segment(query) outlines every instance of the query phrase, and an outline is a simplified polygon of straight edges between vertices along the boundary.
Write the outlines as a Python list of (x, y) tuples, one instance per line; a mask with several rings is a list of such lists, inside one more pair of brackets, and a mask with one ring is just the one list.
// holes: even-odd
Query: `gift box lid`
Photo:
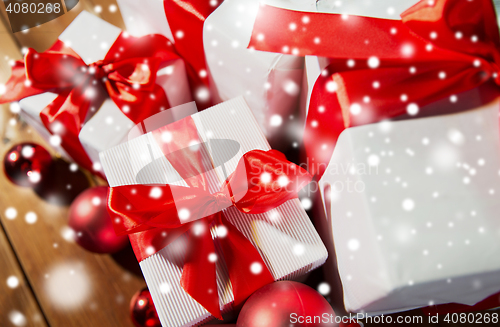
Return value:
[[(400, 121), (386, 122), (347, 129), (341, 134), (327, 169), (319, 183), (327, 213), (330, 217), (339, 270), (343, 285), (346, 306), (349, 310), (375, 312), (452, 302), (471, 305), (500, 290), (500, 221), (497, 216), (500, 209), (500, 149), (498, 121), (499, 100), (495, 100), (469, 111), (433, 117)], [(473, 91), (468, 93), (469, 98), (474, 97)]]

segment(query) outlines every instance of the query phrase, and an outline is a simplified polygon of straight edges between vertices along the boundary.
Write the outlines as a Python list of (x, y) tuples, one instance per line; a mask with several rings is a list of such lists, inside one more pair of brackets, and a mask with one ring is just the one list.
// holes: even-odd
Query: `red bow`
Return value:
[[(297, 55), (314, 55), (332, 58), (331, 63), (315, 83), (311, 97), (304, 140), (308, 157), (317, 163), (310, 169), (313, 174), (322, 174), (331, 157), (337, 138), (345, 128), (379, 121), (404, 114), (416, 115), (421, 107), (449, 96), (452, 102), (457, 100), (457, 94), (474, 88), (485, 83), (499, 83), (500, 47), (499, 31), (494, 8), (491, 0), (464, 1), (460, 0), (423, 0), (402, 14), (402, 20), (392, 20), (334, 14), (298, 12), (261, 5), (254, 28), (250, 46), (256, 49), (277, 52), (288, 50)], [(292, 33), (288, 27), (293, 23), (296, 28)]]
[(160, 35), (151, 35), (139, 38), (135, 38), (122, 33), (111, 47), (104, 59), (87, 66), (77, 54), (58, 40), (50, 49), (43, 53), (39, 53), (32, 49), (29, 49), (24, 62), (18, 60), (13, 67), (12, 75), (6, 85), (6, 94), (0, 98), (0, 103), (17, 101), (26, 97), (47, 92), (57, 93), (57, 98), (40, 113), (42, 122), (51, 133), (61, 135), (62, 145), (71, 157), (87, 169), (92, 169), (92, 164), (78, 139), (78, 135), (90, 111), (97, 110), (108, 95), (126, 116), (136, 124), (170, 106), (164, 91), (156, 82), (156, 74), (158, 69), (167, 65), (169, 61), (180, 58), (169, 40)]
[[(225, 182), (220, 192), (212, 194), (202, 187), (186, 187), (170, 185), (129, 185), (110, 188), (108, 203), (111, 215), (120, 217), (116, 230), (120, 234), (134, 233), (140, 231), (161, 228), (171, 236), (170, 241), (186, 231), (190, 248), (184, 264), (181, 285), (189, 294), (217, 318), (222, 319), (220, 311), (216, 280), (215, 249), (210, 230), (213, 225), (220, 232), (218, 239), (228, 270), (234, 296), (234, 305), (239, 306), (251, 293), (274, 280), (259, 252), (249, 240), (234, 226), (227, 220), (222, 210), (232, 207), (245, 214), (254, 214), (263, 213), (279, 206), (289, 200), (296, 198), (298, 190), (310, 182), (311, 177), (307, 171), (286, 160), (283, 154), (274, 150), (267, 151), (253, 150), (243, 155), (239, 162), (235, 171)], [(192, 217), (203, 218), (199, 220), (183, 223), (181, 209), (188, 212)], [(158, 196), (151, 198), (153, 188)], [(268, 174), (265, 181), (262, 177), (263, 173)]]

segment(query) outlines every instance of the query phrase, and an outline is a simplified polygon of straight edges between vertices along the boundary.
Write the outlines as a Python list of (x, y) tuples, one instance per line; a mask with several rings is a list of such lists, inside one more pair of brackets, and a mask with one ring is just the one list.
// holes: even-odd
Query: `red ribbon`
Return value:
[[(460, 0), (423, 0), (403, 13), (402, 20), (392, 20), (334, 14), (297, 12), (268, 6), (260, 6), (249, 47), (259, 50), (318, 56), (333, 58), (330, 64), (317, 80), (312, 91), (304, 139), (308, 159), (315, 162), (310, 169), (311, 173), (321, 175), (330, 159), (337, 139), (341, 132), (348, 127), (377, 122), (407, 113), (413, 114), (420, 108), (435, 101), (475, 88), (486, 83), (499, 83), (500, 45), (499, 32), (494, 8), (491, 0), (464, 1)], [(290, 26), (295, 26), (294, 32), (290, 30)]]
[(170, 107), (164, 91), (156, 82), (157, 70), (168, 65), (169, 62), (180, 58), (170, 41), (161, 35), (150, 35), (138, 38), (121, 33), (109, 50), (104, 59), (87, 66), (77, 54), (58, 40), (50, 49), (41, 54), (30, 48), (25, 57), (25, 62), (17, 61), (12, 69), (12, 75), (6, 85), (6, 93), (0, 99), (0, 103), (17, 101), (26, 97), (47, 92), (57, 93), (57, 98), (40, 113), (41, 121), (51, 133), (60, 135), (62, 140), (61, 145), (74, 160), (87, 169), (92, 169), (92, 163), (80, 143), (78, 135), (90, 112), (97, 110), (108, 95), (123, 113), (136, 124), (148, 117)]
[[(172, 165), (190, 187), (170, 185), (132, 185), (111, 187), (108, 197), (108, 206), (112, 217), (117, 217), (115, 228), (117, 234), (130, 234), (132, 244), (137, 257), (142, 260), (170, 243), (182, 234), (187, 235), (189, 247), (183, 268), (181, 283), (184, 290), (216, 317), (222, 320), (217, 289), (215, 256), (216, 252), (214, 242), (220, 245), (222, 255), (227, 266), (234, 296), (234, 304), (237, 308), (253, 292), (274, 280), (259, 252), (249, 240), (234, 226), (229, 222), (222, 211), (232, 207), (245, 214), (255, 214), (267, 212), (296, 197), (299, 190), (311, 181), (311, 175), (300, 167), (288, 161), (282, 153), (274, 150), (267, 151), (253, 150), (243, 155), (234, 171), (223, 184), (219, 192), (212, 194), (208, 191), (208, 183), (203, 160), (208, 154), (203, 146), (198, 152), (189, 150), (178, 156), (167, 156), (195, 140), (199, 140), (193, 120), (189, 117), (154, 132), (156, 138), (161, 140), (161, 134), (167, 131), (172, 134), (172, 143), (159, 142)], [(191, 216), (203, 218), (183, 224), (178, 214), (179, 209), (188, 209)], [(227, 232), (213, 240), (210, 230), (214, 226)], [(261, 176), (264, 172), (268, 174), (269, 180), (262, 180)], [(153, 188), (157, 196), (151, 198)], [(261, 268), (256, 270), (252, 271), (251, 266)], [(283, 182), (284, 177), (287, 181), (286, 186)]]
[(207, 70), (203, 44), (203, 24), (206, 19), (219, 5), (223, 1), (217, 1), (214, 5), (212, 1), (204, 0), (165, 0), (164, 5), (165, 13), (170, 27), (175, 40), (175, 46), (179, 54), (184, 58), (187, 63), (187, 73), (190, 78), (190, 82), (198, 108), (203, 109), (210, 107), (213, 104), (209, 96), (207, 98), (199, 95), (204, 93), (208, 94), (209, 87), (208, 70)]

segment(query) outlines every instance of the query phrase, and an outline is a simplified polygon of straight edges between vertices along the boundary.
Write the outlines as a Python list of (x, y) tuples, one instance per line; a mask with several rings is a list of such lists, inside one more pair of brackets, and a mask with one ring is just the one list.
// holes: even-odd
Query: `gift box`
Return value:
[[(241, 176), (241, 169), (251, 169), (255, 163), (241, 164), (251, 153), (273, 153), (249, 108), (242, 97), (225, 102), (176, 122), (133, 139), (101, 153), (101, 161), (112, 191), (108, 200), (113, 218), (117, 216), (118, 232), (123, 227), (122, 219), (126, 219), (128, 228), (141, 231), (148, 228), (134, 223), (143, 219), (138, 217), (131, 221), (127, 213), (145, 210), (144, 216), (154, 216), (156, 211), (165, 219), (185, 221), (176, 225), (184, 234), (163, 247), (156, 241), (176, 233), (171, 230), (160, 229), (165, 225), (157, 220), (149, 221), (149, 228), (155, 227), (144, 232), (156, 234), (152, 237), (139, 233), (130, 234), (131, 240), (163, 326), (193, 326), (214, 319), (211, 313), (220, 311), (224, 314), (231, 311), (235, 297), (242, 298), (234, 289), (240, 290), (241, 284), (234, 278), (241, 274), (245, 281), (252, 282), (252, 277), (243, 267), (235, 276), (231, 271), (235, 269), (234, 260), (246, 260), (254, 250), (255, 260), (262, 260), (269, 273), (269, 280), (294, 279), (323, 264), (327, 256), (326, 250), (297, 197), (282, 203), (269, 197), (258, 201), (259, 206), (266, 202), (278, 202), (275, 208), (255, 213), (238, 209), (219, 197), (226, 197), (228, 184), (233, 193), (233, 203), (238, 207), (242, 192), (237, 191), (243, 184), (224, 181), (227, 176)], [(215, 252), (208, 254), (208, 260), (201, 254), (204, 264), (213, 259), (216, 271), (218, 301), (207, 310), (207, 303), (199, 299), (195, 300), (192, 292), (205, 291), (204, 284), (187, 292), (189, 285), (210, 281), (210, 269), (202, 268), (192, 271), (204, 275), (198, 280), (190, 280), (187, 284), (183, 274), (191, 257), (186, 250), (196, 239), (189, 239), (183, 228), (190, 222), (196, 236), (198, 224), (207, 213), (214, 214), (221, 209), (228, 222), (222, 230), (218, 223), (210, 226), (209, 244), (214, 242)], [(171, 212), (146, 204), (148, 196), (136, 207), (127, 207), (128, 203), (120, 203), (121, 195), (116, 195), (114, 188), (125, 187), (123, 199), (140, 192), (139, 186), (145, 187), (145, 194), (155, 197), (166, 193), (153, 188), (166, 184), (170, 187), (172, 194), (197, 189), (203, 184), (209, 192), (215, 195), (216, 208), (201, 215), (196, 215), (197, 210), (186, 209), (189, 205), (176, 204), (177, 208)], [(242, 241), (248, 242), (252, 250), (239, 253), (236, 246), (224, 247), (225, 237), (241, 233)], [(191, 168), (199, 164), (207, 166), (204, 182), (200, 183)], [(228, 142), (218, 147), (222, 157), (218, 157), (214, 147), (221, 141)], [(194, 153), (200, 153), (198, 159), (188, 160)], [(236, 251), (229, 260), (228, 252)], [(259, 172), (256, 176), (262, 177), (265, 173)], [(214, 290), (209, 288), (208, 293), (213, 294)], [(257, 280), (262, 282), (263, 278), (257, 276)], [(206, 243), (199, 251), (208, 247)], [(121, 205), (122, 211), (115, 208)]]
[[(22, 117), (34, 128), (59, 152), (66, 158), (98, 173), (102, 174), (98, 153), (119, 143), (125, 139), (129, 130), (136, 124), (135, 120), (155, 114), (172, 106), (176, 106), (191, 101), (190, 91), (183, 60), (173, 52), (166, 56), (160, 51), (170, 51), (167, 39), (154, 36), (150, 41), (143, 39), (134, 39), (138, 46), (150, 47), (151, 51), (145, 49), (143, 53), (126, 42), (133, 39), (118, 28), (85, 11), (78, 15), (75, 19), (59, 37), (55, 45), (44, 53), (39, 54), (30, 49), (27, 59), (32, 70), (42, 71), (47, 62), (37, 65), (36, 60), (42, 60), (53, 54), (52, 62), (54, 75), (73, 74), (75, 82), (79, 77), (79, 69), (97, 77), (100, 65), (111, 63), (102, 69), (116, 70), (102, 77), (115, 82), (105, 95), (97, 85), (95, 89), (88, 88), (81, 90), (82, 86), (75, 85), (72, 93), (61, 107), (61, 97), (68, 96), (68, 88), (51, 92), (51, 87), (43, 87), (44, 92), (38, 89), (32, 90), (30, 81), (12, 81), (13, 88), (3, 96), (16, 99), (17, 88), (24, 84), (25, 92), (18, 96)], [(122, 62), (108, 58), (110, 51), (123, 51), (127, 53), (136, 53), (139, 61), (143, 61), (145, 70), (143, 76), (132, 66), (133, 75), (124, 76), (123, 72), (134, 58), (128, 58)], [(63, 60), (65, 55), (81, 57), (81, 66), (65, 72)], [(168, 114), (171, 122), (196, 112), (192, 107), (179, 111), (171, 110)], [(144, 82), (140, 79), (149, 74), (148, 61), (157, 68), (151, 74), (157, 75)], [(59, 106), (58, 112), (51, 112), (45, 120), (41, 116), (44, 108)], [(69, 126), (67, 117), (56, 118), (64, 111), (73, 116), (74, 126)], [(158, 58), (148, 58), (149, 53), (158, 48)], [(139, 91), (145, 87), (145, 95), (129, 92), (131, 88)], [(64, 77), (51, 76), (46, 84), (50, 84), (50, 78), (60, 78), (59, 83), (65, 83)], [(67, 131), (74, 129), (74, 140), (70, 140)], [(164, 63), (153, 62), (160, 58), (168, 58)], [(143, 97), (150, 97), (151, 103), (142, 102)], [(108, 97), (109, 92), (116, 92), (113, 99)], [(132, 108), (134, 101), (136, 106), (145, 106), (140, 108)], [(148, 85), (153, 81), (159, 87)], [(94, 81), (92, 87), (101, 82)], [(40, 79), (39, 84), (46, 83)], [(79, 97), (78, 92), (85, 93)], [(116, 52), (115, 57), (120, 58)]]
[[(376, 313), (396, 311), (449, 302), (473, 305), (500, 290), (500, 223), (495, 212), (499, 211), (498, 190), (500, 183), (498, 173), (500, 168), (498, 115), (499, 101), (495, 100), (467, 111), (448, 115), (409, 120), (388, 122), (350, 128), (344, 131), (339, 138), (333, 155), (319, 183), (336, 253), (338, 266), (343, 286), (345, 306), (350, 311)], [(477, 91), (466, 95), (471, 102), (482, 103)]]
[[(499, 290), (498, 266), (498, 226), (495, 222), (493, 197), (498, 169), (498, 120), (497, 116), (499, 39), (495, 7), (490, 0), (478, 1), (473, 5), (455, 0), (419, 1), (401, 13), (401, 19), (384, 19), (369, 17), (381, 14), (378, 9), (363, 11), (365, 6), (350, 9), (329, 7), (318, 2), (319, 9), (336, 11), (341, 14), (292, 12), (263, 5), (256, 21), (250, 45), (260, 50), (278, 51), (284, 42), (295, 46), (299, 55), (328, 57), (326, 64), (313, 57), (308, 58), (311, 67), (308, 79), (315, 82), (310, 92), (309, 107), (304, 140), (310, 170), (320, 177), (320, 190), (326, 213), (326, 222), (318, 222), (318, 226), (326, 225), (328, 231), (323, 235), (335, 248), (338, 270), (342, 283), (347, 310), (378, 314), (443, 303), (472, 305), (486, 298), (494, 298)], [(310, 17), (307, 29), (297, 28), (298, 33), (288, 37), (283, 32), (291, 22), (298, 22), (303, 15)], [(385, 14), (392, 16), (405, 8), (394, 4)], [(336, 276), (337, 268), (333, 263), (324, 269)], [(481, 170), (486, 160), (492, 161), (491, 170)], [(271, 16), (279, 23), (271, 25), (265, 19)], [(265, 41), (259, 42), (258, 33), (266, 34)], [(457, 307), (447, 306), (442, 312), (454, 311)], [(480, 156), (489, 152), (490, 160)], [(476, 248), (468, 247), (475, 242)]]
[[(119, 0), (118, 4), (123, 15), (127, 30), (133, 35), (142, 35), (153, 32), (162, 34), (174, 41), (181, 54), (187, 58), (189, 53), (197, 58), (187, 59), (195, 71), (195, 75), (200, 76), (206, 86), (210, 88), (212, 102), (216, 103), (240, 96), (244, 97), (273, 148), (286, 149), (298, 145), (301, 139), (305, 116), (299, 109), (299, 104), (303, 70), (303, 58), (294, 56), (291, 48), (286, 55), (260, 52), (247, 48), (258, 7), (259, 1), (230, 0), (221, 2), (191, 3), (192, 11), (178, 5), (158, 0), (150, 0), (139, 3), (129, 0)], [(272, 1), (272, 3), (286, 8), (309, 10), (314, 7), (314, 0), (301, 3), (293, 1)], [(195, 99), (198, 100), (198, 95), (209, 96), (205, 89), (201, 87), (201, 92), (195, 92)], [(200, 14), (204, 17), (200, 25)], [(194, 10), (198, 14), (193, 17)]]

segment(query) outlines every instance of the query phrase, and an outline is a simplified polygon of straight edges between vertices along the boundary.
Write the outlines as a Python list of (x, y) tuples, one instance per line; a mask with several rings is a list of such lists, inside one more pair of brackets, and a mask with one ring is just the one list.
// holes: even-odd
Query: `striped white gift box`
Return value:
[[(327, 251), (298, 199), (289, 201), (265, 214), (251, 215), (243, 214), (233, 207), (223, 210), (226, 216), (257, 248), (275, 280), (296, 278), (322, 265), (327, 257)], [(206, 310), (186, 293), (179, 284), (182, 273), (182, 264), (184, 255), (183, 244), (186, 240), (181, 238), (139, 263), (141, 267), (163, 326), (191, 326), (214, 319)], [(206, 142), (210, 139), (229, 139), (239, 142), (241, 146), (239, 153), (224, 165), (228, 173), (232, 173), (243, 154), (253, 149), (270, 150), (269, 145), (244, 99), (240, 97), (220, 104), (191, 116), (194, 121), (201, 141)], [(137, 173), (155, 159), (164, 158), (163, 168), (148, 171), (146, 179), (148, 183), (161, 183), (166, 176), (172, 176), (172, 167), (167, 161), (153, 135), (149, 133), (117, 146), (100, 154), (106, 176), (111, 187), (137, 184)], [(222, 312), (230, 312), (233, 296), (224, 261), (219, 259), (217, 266), (218, 290)], [(220, 190), (222, 178), (212, 179), (211, 192)], [(221, 168), (213, 170), (218, 176), (222, 176)]]

